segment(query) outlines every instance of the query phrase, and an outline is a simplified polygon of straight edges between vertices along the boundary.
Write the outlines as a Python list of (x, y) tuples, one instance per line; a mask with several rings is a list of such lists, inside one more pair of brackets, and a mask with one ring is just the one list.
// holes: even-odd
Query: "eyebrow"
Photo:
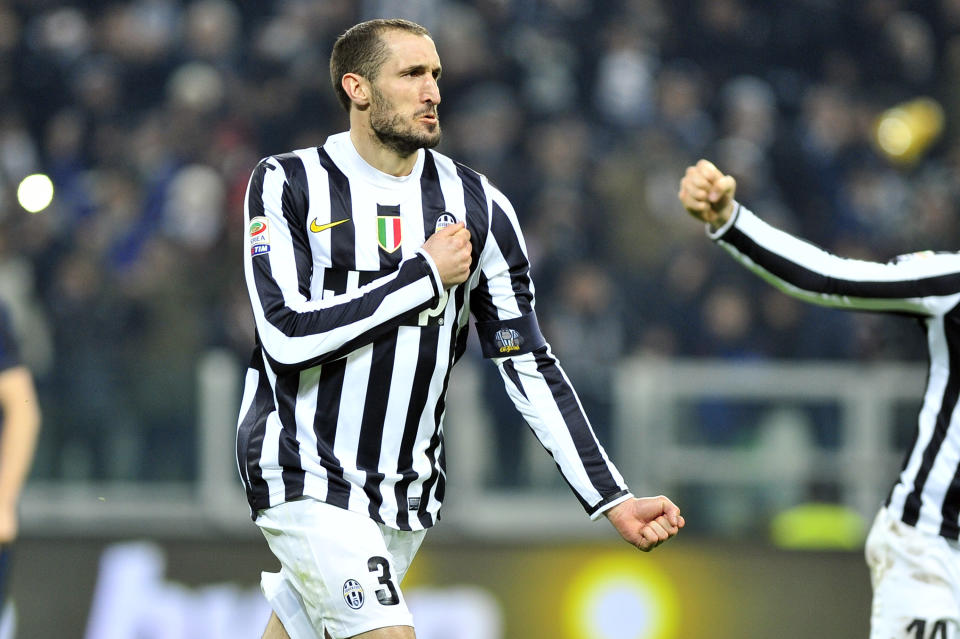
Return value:
[(401, 75), (417, 71), (425, 72), (429, 71), (433, 74), (435, 78), (439, 78), (442, 73), (442, 66), (430, 67), (425, 64), (415, 64), (400, 70)]

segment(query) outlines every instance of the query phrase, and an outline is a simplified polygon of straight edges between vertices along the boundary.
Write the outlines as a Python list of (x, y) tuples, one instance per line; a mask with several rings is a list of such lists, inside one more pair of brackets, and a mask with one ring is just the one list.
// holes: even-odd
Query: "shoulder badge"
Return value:
[(250, 220), (248, 231), (250, 250), (251, 256), (255, 256), (265, 254), (270, 251), (269, 235), (267, 218), (264, 216), (258, 216)]

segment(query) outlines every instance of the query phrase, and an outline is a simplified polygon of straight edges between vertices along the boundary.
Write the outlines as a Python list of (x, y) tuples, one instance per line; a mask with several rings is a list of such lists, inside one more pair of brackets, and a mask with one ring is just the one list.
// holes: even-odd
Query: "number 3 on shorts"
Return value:
[(389, 563), (384, 557), (374, 556), (367, 561), (368, 568), (370, 572), (380, 572), (378, 582), (386, 586), (386, 590), (382, 589), (378, 589), (375, 593), (380, 604), (385, 606), (396, 605), (400, 603), (400, 599), (397, 591), (392, 581)]

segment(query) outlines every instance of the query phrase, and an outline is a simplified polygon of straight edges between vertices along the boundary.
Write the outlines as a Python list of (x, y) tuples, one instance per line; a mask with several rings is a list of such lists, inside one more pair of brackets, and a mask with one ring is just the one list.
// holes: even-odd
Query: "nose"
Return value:
[(428, 77), (423, 88), (422, 95), (422, 100), (425, 102), (430, 103), (435, 105), (441, 103), (441, 98), (437, 81), (432, 77)]

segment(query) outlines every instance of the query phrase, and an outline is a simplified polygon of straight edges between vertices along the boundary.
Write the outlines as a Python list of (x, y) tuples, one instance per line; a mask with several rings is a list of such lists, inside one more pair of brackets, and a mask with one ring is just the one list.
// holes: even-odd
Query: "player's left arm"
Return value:
[(41, 421), (41, 416), (32, 375), (25, 366), (14, 366), (0, 372), (0, 403), (3, 413), (3, 425), (0, 437), (0, 544), (9, 543), (16, 538), (18, 531), (17, 509), (22, 489), (32, 464)]
[(664, 497), (638, 499), (633, 496), (593, 430), (573, 387), (542, 334), (536, 319), (534, 290), (525, 243), (514, 211), (507, 198), (491, 187), (490, 226), (479, 261), (480, 279), (471, 297), (471, 309), (477, 321), (478, 334), (484, 356), (493, 360), (499, 367), (508, 395), (540, 441), (553, 457), (565, 478), (591, 519), (606, 515), (624, 539), (643, 550), (650, 550), (678, 532), (683, 522), (675, 505)]

